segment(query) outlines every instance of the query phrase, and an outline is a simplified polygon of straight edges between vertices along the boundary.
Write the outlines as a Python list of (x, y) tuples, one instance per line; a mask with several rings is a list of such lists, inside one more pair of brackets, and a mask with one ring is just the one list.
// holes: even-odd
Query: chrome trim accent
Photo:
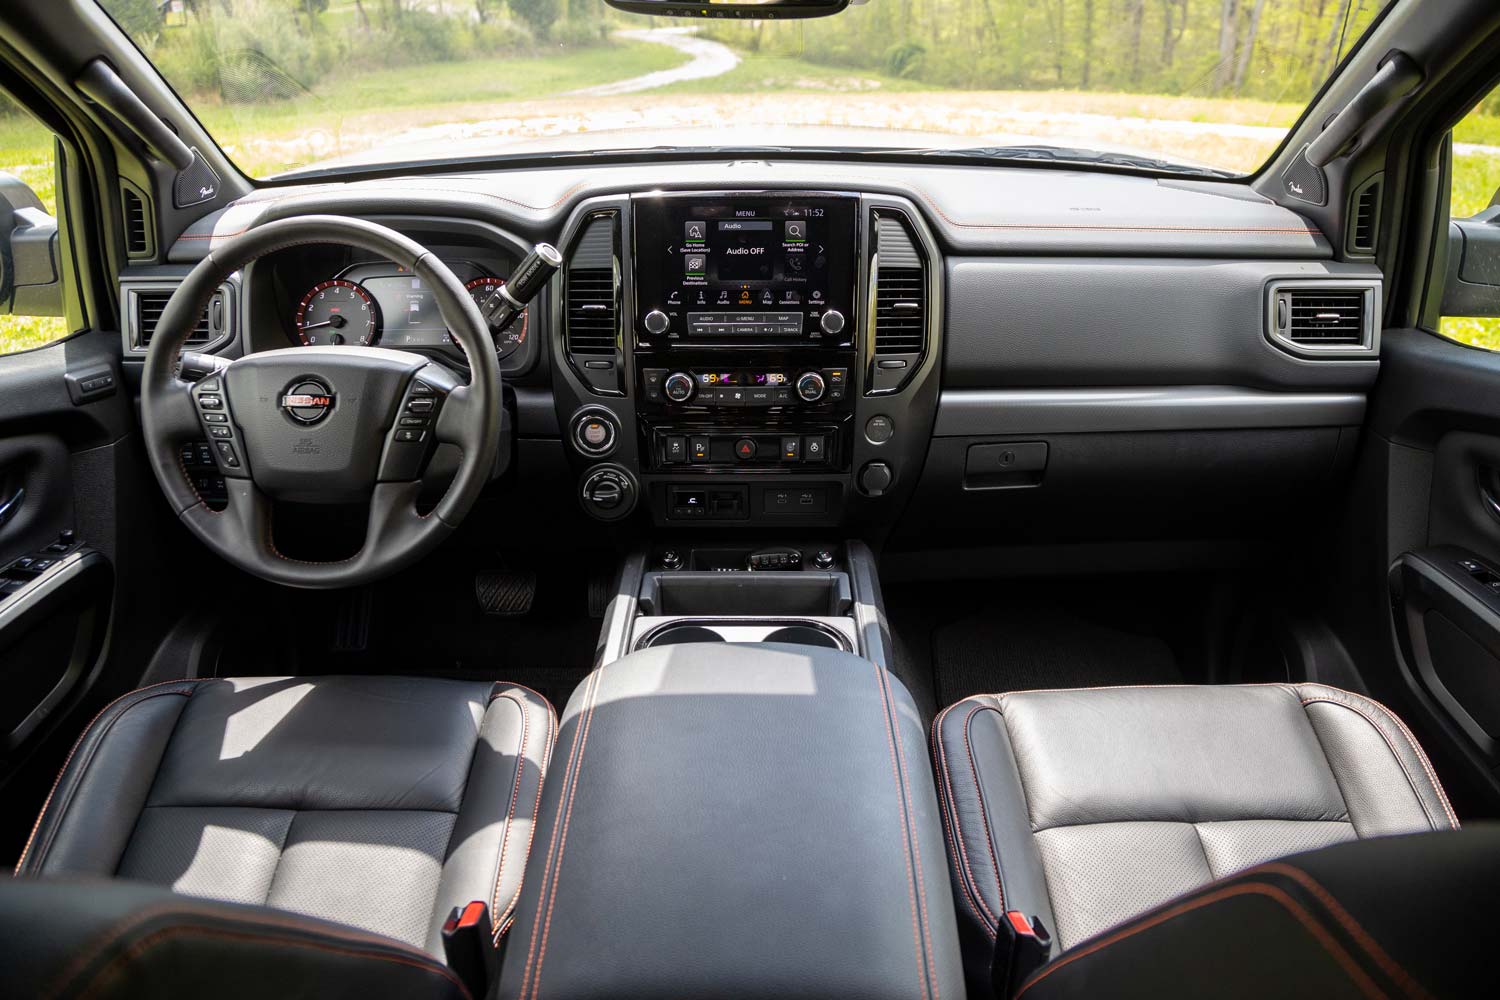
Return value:
[(944, 390), (940, 395), (934, 437), (1267, 428), (1359, 426), (1363, 422), (1367, 397), (1362, 393), (1279, 392), (1228, 386), (1188, 386), (1152, 388), (1106, 389)]

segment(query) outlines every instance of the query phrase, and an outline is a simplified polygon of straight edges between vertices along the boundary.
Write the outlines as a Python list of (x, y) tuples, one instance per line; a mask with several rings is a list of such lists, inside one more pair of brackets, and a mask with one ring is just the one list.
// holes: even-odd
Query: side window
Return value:
[(73, 332), (64, 314), (63, 276), (56, 219), (57, 147), (55, 135), (0, 89), (0, 356), (45, 345)]
[(1500, 88), (1495, 89), (1453, 129), (1453, 171), (1451, 189), (1449, 262), (1439, 332), (1445, 337), (1477, 347), (1500, 351)]

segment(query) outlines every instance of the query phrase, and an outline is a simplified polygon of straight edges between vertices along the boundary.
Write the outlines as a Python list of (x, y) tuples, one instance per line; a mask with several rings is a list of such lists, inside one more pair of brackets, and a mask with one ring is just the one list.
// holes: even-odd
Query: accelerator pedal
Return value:
[(475, 581), (475, 596), (481, 610), (487, 615), (502, 616), (520, 616), (530, 612), (535, 598), (537, 586), (537, 576), (534, 571), (518, 569), (504, 569), (476, 574)]

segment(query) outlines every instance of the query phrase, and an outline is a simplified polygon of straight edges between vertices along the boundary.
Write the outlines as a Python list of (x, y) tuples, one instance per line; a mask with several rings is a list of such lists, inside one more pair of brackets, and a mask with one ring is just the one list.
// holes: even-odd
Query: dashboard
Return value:
[[(1378, 365), (1379, 270), (1338, 250), (1309, 220), (1236, 184), (1032, 168), (857, 164), (792, 160), (578, 165), (266, 188), (193, 223), (173, 242), (166, 264), (130, 269), (126, 291), (170, 284), (215, 244), (260, 222), (313, 211), (347, 214), (393, 227), (437, 253), (480, 298), (497, 290), (535, 242), (556, 244), (564, 267), (516, 324), (493, 332), (506, 379), (508, 500), (501, 524), (551, 522), (581, 540), (589, 531), (826, 532), (886, 541), (896, 551), (941, 548), (961, 562), (1036, 558), (1160, 537), (1198, 538), (1286, 521), (1346, 470)], [(341, 247), (306, 246), (262, 259), (224, 287), (226, 321), (209, 333), (208, 349), (231, 355), (308, 344), (375, 342), (464, 366), (424, 290), (398, 269)], [(1335, 346), (1301, 340), (1274, 322), (1298, 296), (1347, 296), (1362, 316), (1358, 338)], [(127, 358), (142, 351), (139, 328), (126, 329)]]

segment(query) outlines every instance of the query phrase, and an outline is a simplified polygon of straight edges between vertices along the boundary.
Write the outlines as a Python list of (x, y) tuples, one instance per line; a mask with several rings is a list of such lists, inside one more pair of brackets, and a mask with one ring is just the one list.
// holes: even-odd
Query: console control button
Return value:
[(803, 455), (805, 461), (809, 463), (820, 463), (826, 461), (827, 457), (826, 453), (827, 443), (827, 437), (820, 435), (806, 437), (804, 442)]
[(664, 462), (671, 464), (685, 463), (688, 459), (687, 441), (685, 437), (677, 436), (670, 436), (665, 439), (664, 452)]
[(627, 516), (636, 506), (638, 489), (634, 477), (623, 467), (615, 465), (605, 465), (594, 468), (586, 474), (580, 487), (580, 500), (587, 513), (600, 520), (613, 521)]
[(878, 445), (889, 442), (894, 435), (894, 422), (886, 415), (875, 415), (868, 420), (865, 426), (865, 436), (870, 443)]
[(801, 438), (792, 436), (782, 438), (781, 447), (781, 459), (785, 462), (798, 462), (801, 458)]
[(694, 436), (690, 438), (689, 445), (690, 460), (695, 463), (702, 463), (710, 461), (710, 438), (706, 436)]
[(737, 458), (741, 461), (748, 461), (753, 460), (756, 456), (758, 449), (757, 442), (753, 439), (747, 437), (736, 440), (735, 447), (735, 453)]
[(643, 322), (647, 333), (654, 335), (661, 335), (669, 330), (670, 320), (666, 313), (660, 310), (651, 310), (646, 315)]
[(796, 387), (797, 394), (804, 402), (815, 403), (822, 399), (825, 393), (826, 385), (824, 377), (816, 372), (806, 372), (797, 378)]
[(658, 402), (663, 399), (663, 383), (667, 373), (666, 369), (644, 369), (642, 373), (644, 397), (649, 401)]
[(663, 384), (663, 391), (668, 399), (677, 403), (684, 403), (692, 398), (696, 387), (695, 381), (691, 375), (683, 372), (674, 372), (666, 377)]

